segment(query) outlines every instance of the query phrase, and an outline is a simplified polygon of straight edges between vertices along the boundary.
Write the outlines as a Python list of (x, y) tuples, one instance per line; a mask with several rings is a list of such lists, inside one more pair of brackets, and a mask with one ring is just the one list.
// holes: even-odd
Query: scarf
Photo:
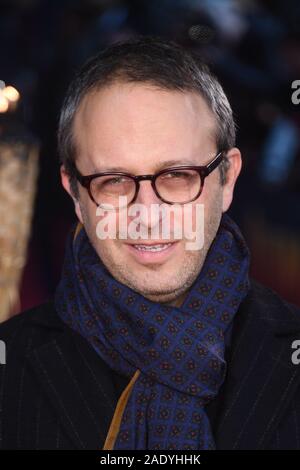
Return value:
[(249, 289), (249, 250), (239, 228), (229, 216), (224, 213), (215, 237), (211, 244), (201, 270), (180, 307), (154, 302), (114, 279), (93, 248), (83, 226), (75, 234), (76, 226), (72, 228), (67, 238), (65, 256), (61, 278), (55, 293), (55, 307), (61, 319), (73, 329), (85, 337), (102, 359), (115, 371), (131, 378), (138, 373), (123, 413), (114, 448), (124, 450), (146, 449), (159, 450), (191, 450), (216, 449), (209, 420), (204, 408), (217, 394), (226, 376), (225, 345), (225, 336), (242, 301)]

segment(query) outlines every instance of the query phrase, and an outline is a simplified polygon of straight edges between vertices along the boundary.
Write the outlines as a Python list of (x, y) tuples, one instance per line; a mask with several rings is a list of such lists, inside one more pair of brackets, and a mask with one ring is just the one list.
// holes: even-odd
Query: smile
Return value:
[(133, 245), (136, 249), (144, 251), (151, 251), (156, 252), (161, 251), (166, 249), (172, 245), (172, 243), (167, 243), (167, 244), (149, 245)]
[(163, 261), (169, 257), (173, 253), (175, 249), (178, 244), (178, 240), (174, 242), (153, 244), (125, 244), (130, 251), (130, 252), (139, 262), (146, 263), (156, 262)]

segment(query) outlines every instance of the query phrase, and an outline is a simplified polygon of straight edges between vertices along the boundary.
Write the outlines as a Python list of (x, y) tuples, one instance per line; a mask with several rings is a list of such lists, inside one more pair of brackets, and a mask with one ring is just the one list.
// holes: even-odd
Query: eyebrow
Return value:
[[(173, 159), (158, 163), (154, 168), (154, 172), (160, 171), (159, 170), (174, 166), (189, 165), (194, 165), (195, 167), (195, 163), (194, 161), (190, 159), (186, 159), (176, 160)], [(129, 173), (131, 172), (126, 168), (119, 166), (113, 166), (115, 167), (98, 168), (94, 167), (93, 170), (94, 173), (109, 172), (115, 172), (113, 171)]]

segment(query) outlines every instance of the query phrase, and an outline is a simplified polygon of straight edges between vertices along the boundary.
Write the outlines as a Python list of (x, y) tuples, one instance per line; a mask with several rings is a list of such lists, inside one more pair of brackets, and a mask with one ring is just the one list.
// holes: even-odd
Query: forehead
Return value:
[(215, 120), (205, 101), (199, 93), (177, 91), (160, 89), (149, 84), (125, 83), (115, 83), (109, 86), (89, 92), (83, 99), (75, 116), (73, 132), (78, 159), (86, 160), (95, 166), (101, 161), (101, 165), (124, 164), (130, 165), (137, 161), (142, 163), (173, 158), (188, 158), (200, 150), (204, 153), (212, 151), (215, 140)]

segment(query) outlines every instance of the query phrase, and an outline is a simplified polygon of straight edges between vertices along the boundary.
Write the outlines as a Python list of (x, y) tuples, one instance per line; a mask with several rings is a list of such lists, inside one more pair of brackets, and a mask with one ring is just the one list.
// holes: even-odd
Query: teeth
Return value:
[(154, 251), (152, 252), (162, 251), (168, 248), (171, 244), (172, 243), (167, 243), (169, 244), (164, 244), (152, 245), (151, 247), (146, 245), (134, 245), (135, 248), (141, 251)]

